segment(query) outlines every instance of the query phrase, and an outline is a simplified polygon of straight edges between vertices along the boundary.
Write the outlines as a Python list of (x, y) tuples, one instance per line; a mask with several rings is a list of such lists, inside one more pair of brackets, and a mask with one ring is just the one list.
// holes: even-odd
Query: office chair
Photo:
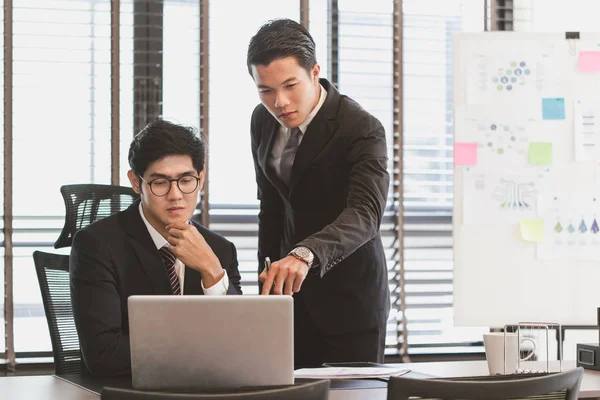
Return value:
[(69, 256), (35, 251), (33, 254), (34, 262), (40, 288), (51, 340), (56, 374), (73, 373), (82, 373), (82, 359), (79, 341), (76, 329), (71, 306), (69, 271)]
[(101, 394), (101, 400), (278, 400), (282, 399), (295, 400), (328, 400), (330, 382), (326, 380), (319, 381), (285, 387), (241, 392), (192, 394), (193, 393), (170, 393), (162, 392), (142, 391), (130, 389), (104, 387)]
[(503, 376), (479, 377), (475, 379), (466, 378), (448, 379), (413, 379), (405, 377), (391, 377), (389, 381), (387, 400), (406, 400), (410, 398), (433, 399), (476, 399), (497, 400), (522, 398), (577, 400), (579, 389), (584, 369), (580, 367), (566, 372), (549, 374), (533, 377)]
[(64, 226), (60, 235), (54, 245), (55, 248), (69, 247), (72, 243), (73, 236), (79, 230), (98, 220), (105, 218), (117, 212), (124, 210), (137, 200), (138, 196), (132, 188), (119, 186), (91, 184), (75, 184), (73, 185), (63, 185), (60, 190), (64, 200), (66, 210)]

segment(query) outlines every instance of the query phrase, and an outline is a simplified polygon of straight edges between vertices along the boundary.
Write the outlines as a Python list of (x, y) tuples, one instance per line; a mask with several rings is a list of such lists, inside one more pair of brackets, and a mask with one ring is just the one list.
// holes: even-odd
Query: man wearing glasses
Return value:
[(205, 145), (193, 129), (157, 119), (135, 136), (130, 146), (128, 179), (140, 199), (127, 209), (78, 231), (74, 238), (70, 258), (70, 270), (72, 305), (84, 362), (91, 374), (101, 376), (130, 374), (131, 369), (127, 298), (132, 295), (178, 295), (199, 294), (214, 295), (241, 294), (237, 257), (234, 245), (226, 239), (191, 220), (204, 179)]

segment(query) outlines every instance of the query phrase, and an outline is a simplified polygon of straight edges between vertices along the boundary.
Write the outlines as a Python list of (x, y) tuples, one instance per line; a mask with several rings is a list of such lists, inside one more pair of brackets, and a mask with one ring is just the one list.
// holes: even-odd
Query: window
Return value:
[(452, 227), (453, 167), (452, 163), (453, 129), (452, 66), (452, 34), (466, 30), (483, 31), (483, 4), (456, 0), (441, 2), (430, 0), (404, 0), (403, 48), (404, 66), (403, 99), (405, 223), (405, 269), (409, 354), (481, 351), (481, 347), (472, 347), (473, 342), (481, 342), (483, 333), (488, 328), (470, 328), (454, 327), (452, 303), (453, 278)]
[[(211, 228), (223, 234), (236, 245), (244, 294), (254, 294), (258, 292), (257, 279), (257, 217), (258, 210), (257, 191), (250, 144), (250, 116), (259, 99), (256, 88), (246, 66), (247, 47), (250, 39), (264, 22), (270, 19), (285, 17), (298, 20), (299, 16), (298, 3), (273, 0), (262, 0), (253, 2), (213, 0), (209, 2), (210, 16), (209, 94), (210, 98), (209, 135), (209, 163)], [(232, 7), (236, 9), (235, 18), (231, 11)]]
[[(256, 88), (246, 66), (246, 56), (249, 40), (263, 23), (270, 19), (286, 17), (297, 20), (299, 16), (298, 3), (273, 0), (262, 0), (250, 2), (239, 0), (213, 0), (209, 2), (210, 12), (210, 52), (209, 56), (210, 104), (209, 128), (210, 142), (210, 202), (215, 205), (226, 204), (257, 205), (255, 177), (250, 145), (250, 116), (259, 100)], [(232, 8), (236, 9), (235, 17), (231, 12)], [(231, 168), (234, 159), (236, 168)]]
[(51, 348), (32, 257), (33, 250), (54, 251), (50, 246), (57, 237), (63, 222), (64, 206), (59, 190), (60, 186), (67, 183), (84, 182), (108, 183), (110, 170), (109, 138), (110, 134), (110, 16), (106, 1), (48, 1), (24, 0), (15, 3), (13, 14), (13, 146), (14, 286), (14, 327), (16, 352), (47, 351)]
[[(64, 208), (58, 188), (65, 183), (109, 183), (111, 164), (111, 27), (110, 0), (21, 0), (14, 3), (14, 25), (13, 166), (15, 348), (18, 353), (50, 351), (50, 344), (31, 255), (34, 250), (57, 252), (51, 247), (62, 227)], [(481, 341), (482, 328), (454, 328), (452, 321), (452, 47), (452, 33), (467, 30), (483, 30), (483, 3), (470, 1), (404, 0), (403, 52), (404, 62), (404, 158), (406, 295), (410, 353), (482, 350), (469, 345)], [(284, 17), (300, 20), (299, 1), (257, 0), (209, 0), (209, 174), (211, 227), (236, 243), (245, 293), (256, 293), (257, 200), (249, 131), (251, 112), (260, 101), (246, 66), (246, 49), (251, 36), (268, 19)], [(128, 146), (140, 123), (158, 116), (200, 128), (200, 0), (166, 0), (157, 3), (122, 0), (120, 10), (119, 176), (121, 185), (129, 185), (126, 175)], [(335, 76), (340, 90), (357, 101), (383, 123), (388, 136), (390, 161), (393, 157), (393, 0), (310, 0), (309, 28), (317, 43), (317, 54), (322, 78)], [(395, 244), (393, 197), (392, 189), (382, 230), (390, 267), (394, 269), (393, 253)], [(389, 320), (388, 354), (394, 354), (397, 344), (397, 321), (393, 312)], [(337, 31), (329, 28), (332, 18), (339, 23)], [(331, 43), (339, 45), (332, 54)]]

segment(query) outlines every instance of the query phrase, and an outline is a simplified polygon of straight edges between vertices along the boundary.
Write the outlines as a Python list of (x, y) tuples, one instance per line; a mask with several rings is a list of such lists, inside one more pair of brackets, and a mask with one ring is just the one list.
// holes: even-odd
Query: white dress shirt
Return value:
[[(269, 160), (269, 165), (273, 167), (279, 177), (281, 177), (280, 166), (282, 153), (291, 133), (291, 129), (281, 125), (277, 136), (274, 141), (272, 151)], [(321, 90), (319, 100), (315, 107), (307, 117), (299, 126), (301, 134), (299, 143), (301, 143), (304, 134), (307, 130), (308, 126), (322, 106), (327, 96), (327, 91), (320, 85)]]
[[(158, 250), (164, 247), (169, 247), (170, 245), (168, 241), (148, 222), (143, 212), (142, 204), (140, 202), (139, 211), (142, 219), (147, 228), (150, 235), (155, 245)], [(224, 268), (224, 275), (219, 282), (209, 288), (205, 288), (202, 281), (201, 283), (202, 289), (205, 295), (224, 295), (227, 293), (229, 286), (229, 281), (227, 272)], [(181, 292), (182, 296), (184, 292), (185, 266), (177, 257), (174, 267), (180, 282)]]

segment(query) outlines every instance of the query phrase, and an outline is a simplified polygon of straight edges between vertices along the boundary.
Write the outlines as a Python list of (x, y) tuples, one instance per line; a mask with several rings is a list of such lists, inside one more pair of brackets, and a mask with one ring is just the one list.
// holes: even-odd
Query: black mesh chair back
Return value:
[(138, 196), (132, 188), (119, 186), (90, 184), (63, 185), (60, 190), (64, 200), (66, 210), (65, 219), (65, 223), (61, 233), (54, 245), (55, 248), (67, 247), (71, 246), (74, 234), (79, 230), (98, 220), (105, 218), (117, 212), (124, 210), (137, 200)]
[(130, 389), (104, 387), (101, 394), (101, 400), (279, 400), (283, 399), (292, 400), (328, 400), (330, 382), (327, 380), (313, 382), (280, 388), (246, 391), (242, 391), (227, 393), (226, 392), (197, 394), (193, 393), (170, 393), (162, 392), (142, 391)]
[(584, 370), (580, 367), (566, 372), (546, 374), (530, 377), (520, 375), (481, 377), (474, 379), (467, 378), (445, 379), (413, 379), (405, 377), (392, 377), (389, 382), (387, 400), (406, 400), (410, 398), (431, 399), (483, 399), (490, 400), (521, 399), (552, 400), (557, 399), (574, 400), (578, 398), (579, 389)]
[(35, 251), (33, 255), (35, 267), (41, 292), (52, 345), (55, 368), (57, 374), (82, 372), (82, 360), (79, 342), (72, 311), (71, 305), (69, 271), (69, 256)]

